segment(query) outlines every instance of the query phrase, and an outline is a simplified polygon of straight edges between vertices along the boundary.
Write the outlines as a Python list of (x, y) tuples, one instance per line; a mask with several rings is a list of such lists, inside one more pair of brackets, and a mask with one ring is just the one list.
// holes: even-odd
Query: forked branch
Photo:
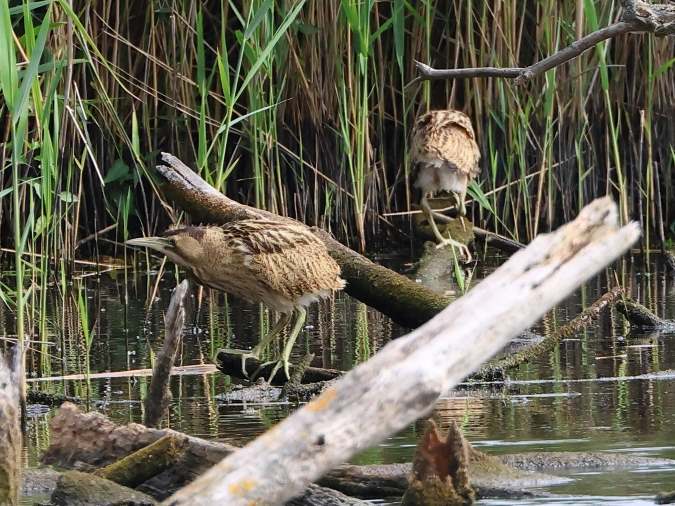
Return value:
[(675, 36), (675, 5), (672, 1), (666, 4), (648, 4), (639, 0), (624, 0), (622, 4), (624, 9), (620, 21), (586, 35), (563, 49), (546, 58), (527, 67), (498, 68), (491, 67), (449, 69), (435, 69), (421, 62), (415, 62), (420, 75), (415, 80), (453, 79), (483, 77), (491, 77), (515, 79), (516, 84), (521, 84), (549, 70), (573, 59), (605, 40), (627, 33), (636, 32), (644, 32), (653, 33), (658, 36)]

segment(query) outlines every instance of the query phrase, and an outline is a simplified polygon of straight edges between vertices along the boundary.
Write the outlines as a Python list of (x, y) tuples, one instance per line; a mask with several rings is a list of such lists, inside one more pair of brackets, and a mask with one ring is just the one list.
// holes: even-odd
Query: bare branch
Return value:
[(611, 25), (593, 32), (583, 37), (561, 50), (546, 58), (527, 67), (498, 68), (494, 67), (465, 68), (455, 69), (436, 69), (420, 62), (415, 62), (420, 75), (414, 80), (454, 79), (484, 77), (492, 77), (510, 79), (515, 79), (516, 84), (522, 84), (543, 73), (575, 58), (605, 40), (627, 33), (634, 32), (638, 33), (643, 32), (653, 33), (658, 36), (670, 36), (675, 35), (675, 3), (651, 5), (638, 0), (623, 0), (624, 11), (620, 21)]

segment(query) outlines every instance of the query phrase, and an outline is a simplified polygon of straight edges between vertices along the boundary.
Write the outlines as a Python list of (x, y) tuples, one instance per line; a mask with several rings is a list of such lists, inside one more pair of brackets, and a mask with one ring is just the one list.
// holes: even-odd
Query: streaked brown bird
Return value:
[(436, 224), (435, 218), (445, 222), (450, 222), (450, 218), (432, 209), (428, 201), (428, 196), (441, 191), (449, 191), (455, 194), (460, 216), (466, 216), (465, 199), (468, 185), (479, 173), (480, 152), (470, 118), (461, 111), (449, 109), (429, 111), (416, 119), (412, 135), (412, 162), (416, 170), (415, 186), (422, 191), (421, 207), (440, 246), (450, 245), (459, 249), (469, 262), (472, 258), (467, 246), (449, 237), (443, 237)]
[(199, 283), (207, 287), (223, 291), (251, 302), (261, 302), (282, 315), (269, 332), (250, 352), (239, 350), (227, 351), (242, 354), (242, 368), (246, 374), (245, 362), (248, 357), (259, 358), (260, 352), (294, 319), (291, 333), (271, 374), (270, 381), (281, 366), (289, 377), (289, 358), (294, 343), (305, 322), (306, 306), (343, 288), (346, 282), (340, 278), (340, 267), (330, 256), (324, 244), (304, 225), (285, 220), (263, 219), (239, 220), (222, 226), (194, 226), (169, 230), (160, 237), (148, 237), (129, 240), (127, 245), (151, 248), (165, 255), (173, 262), (186, 268)]

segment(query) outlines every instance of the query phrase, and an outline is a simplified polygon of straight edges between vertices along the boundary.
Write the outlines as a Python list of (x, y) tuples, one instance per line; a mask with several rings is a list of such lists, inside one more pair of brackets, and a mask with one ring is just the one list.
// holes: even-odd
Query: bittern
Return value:
[(422, 192), (421, 207), (438, 242), (438, 247), (449, 245), (456, 247), (465, 255), (467, 262), (472, 259), (467, 246), (449, 237), (443, 237), (436, 224), (435, 218), (448, 223), (450, 218), (432, 209), (428, 201), (428, 196), (441, 191), (449, 191), (454, 193), (457, 203), (460, 216), (466, 216), (465, 200), (468, 185), (479, 173), (480, 151), (475, 139), (475, 134), (469, 117), (460, 111), (450, 109), (429, 111), (417, 118), (414, 125), (412, 137), (412, 162), (417, 171), (415, 184)]
[(294, 343), (306, 319), (306, 306), (343, 288), (346, 283), (340, 277), (340, 267), (330, 256), (323, 242), (304, 225), (287, 220), (261, 219), (248, 219), (233, 222), (222, 226), (192, 226), (169, 230), (160, 237), (148, 237), (129, 240), (128, 245), (151, 248), (165, 255), (173, 262), (186, 268), (197, 281), (204, 286), (223, 291), (251, 302), (261, 302), (282, 315), (273, 327), (250, 352), (242, 350), (227, 350), (242, 355), (242, 369), (246, 375), (245, 361), (249, 357), (259, 358), (261, 351), (294, 320), (291, 332), (281, 354), (270, 376), (270, 382), (281, 366), (289, 377), (289, 358)]

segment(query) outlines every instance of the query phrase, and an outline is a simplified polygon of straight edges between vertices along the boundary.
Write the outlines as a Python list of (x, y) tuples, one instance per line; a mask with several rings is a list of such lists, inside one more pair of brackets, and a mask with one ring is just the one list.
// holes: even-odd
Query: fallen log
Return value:
[[(253, 503), (281, 504), (302, 493), (307, 486), (356, 453), (375, 444), (428, 412), (442, 393), (454, 386), (502, 348), (514, 336), (529, 326), (574, 289), (627, 250), (640, 237), (639, 227), (635, 222), (619, 229), (617, 208), (608, 197), (595, 201), (582, 210), (577, 219), (552, 233), (538, 236), (527, 248), (517, 253), (491, 275), (427, 323), (409, 334), (389, 343), (372, 358), (347, 373), (319, 396), (246, 446), (232, 454), (166, 501), (167, 505), (226, 503), (234, 506)], [(362, 423), (376, 418), (382, 423)]]
[[(164, 499), (191, 481), (238, 448), (224, 443), (208, 441), (169, 430), (151, 429), (138, 424), (117, 425), (101, 414), (96, 412), (84, 413), (72, 404), (66, 403), (58, 411), (50, 423), (52, 437), (43, 461), (60, 467), (69, 468), (76, 466), (93, 468), (108, 465), (144, 450), (150, 442), (157, 441), (169, 434), (186, 440), (187, 446), (175, 464), (144, 482), (137, 489), (155, 498)], [(366, 465), (344, 465), (328, 473), (319, 483), (322, 487), (365, 499), (376, 499), (390, 496), (400, 498), (408, 487), (408, 477), (412, 470), (412, 464)], [(530, 494), (526, 489), (567, 482), (568, 479), (518, 469), (501, 463), (502, 457), (489, 456), (471, 448), (469, 470), (472, 482), (480, 497), (519, 497)], [(611, 454), (611, 458), (619, 458), (620, 454)]]
[(165, 316), (165, 333), (163, 347), (157, 355), (147, 395), (144, 404), (145, 409), (144, 418), (145, 425), (149, 427), (157, 427), (168, 408), (172, 397), (169, 387), (171, 373), (181, 339), (185, 315), (184, 300), (187, 294), (189, 282), (185, 279), (175, 289)]
[[(338, 242), (330, 234), (317, 228), (312, 228), (313, 232), (323, 240), (331, 255), (341, 267), (341, 276), (347, 281), (346, 292), (357, 299), (389, 316), (396, 322), (405, 327), (414, 328), (427, 321), (447, 306), (451, 300), (434, 293), (402, 275), (375, 263)], [(281, 217), (275, 214), (238, 203), (216, 190), (172, 154), (162, 153), (163, 165), (157, 165), (156, 169), (162, 179), (160, 186), (163, 193), (191, 215), (195, 219), (206, 223), (223, 224), (235, 220), (259, 218), (290, 219)]]
[(128, 487), (134, 488), (173, 466), (179, 461), (188, 444), (187, 438), (174, 434), (167, 434), (156, 441), (98, 470), (94, 474), (98, 476)]
[(549, 352), (564, 339), (568, 338), (582, 330), (596, 320), (604, 309), (609, 306), (622, 296), (624, 291), (619, 287), (615, 287), (603, 295), (580, 314), (548, 336), (517, 352), (506, 356), (486, 365), (469, 379), (473, 381), (500, 381), (504, 379), (506, 371), (517, 367)]
[[(252, 377), (259, 368), (258, 377), (268, 378), (275, 364), (269, 364), (261, 368), (261, 361), (252, 357), (246, 360), (246, 375), (243, 374), (242, 367), (241, 355), (229, 353), (226, 350), (222, 349), (216, 353), (216, 367), (223, 373), (227, 375), (242, 379), (247, 379)], [(304, 384), (328, 381), (341, 376), (342, 372), (337, 370), (314, 367), (307, 366), (304, 370), (300, 383)], [(287, 383), (287, 378), (283, 370), (278, 370), (270, 384), (275, 385), (283, 385)], [(294, 372), (296, 366), (291, 365), (291, 372)]]
[(624, 315), (632, 327), (643, 329), (658, 330), (675, 330), (675, 322), (666, 320), (660, 318), (645, 307), (632, 299), (626, 297), (616, 302), (615, 305), (618, 311)]
[(486, 244), (510, 255), (526, 247), (525, 245), (515, 240), (483, 229), (475, 226), (473, 228), (474, 234), (478, 240), (480, 240)]
[(121, 485), (109, 480), (88, 473), (76, 471), (67, 471), (60, 476), (57, 482), (56, 487), (52, 494), (50, 503), (54, 506), (152, 506), (158, 503), (153, 498), (143, 493)]
[(23, 352), (21, 344), (17, 344), (6, 355), (0, 351), (0, 504), (11, 506), (19, 505), (19, 493), (21, 486), (21, 469), (23, 460), (22, 451), (21, 404), (21, 386), (23, 379)]

